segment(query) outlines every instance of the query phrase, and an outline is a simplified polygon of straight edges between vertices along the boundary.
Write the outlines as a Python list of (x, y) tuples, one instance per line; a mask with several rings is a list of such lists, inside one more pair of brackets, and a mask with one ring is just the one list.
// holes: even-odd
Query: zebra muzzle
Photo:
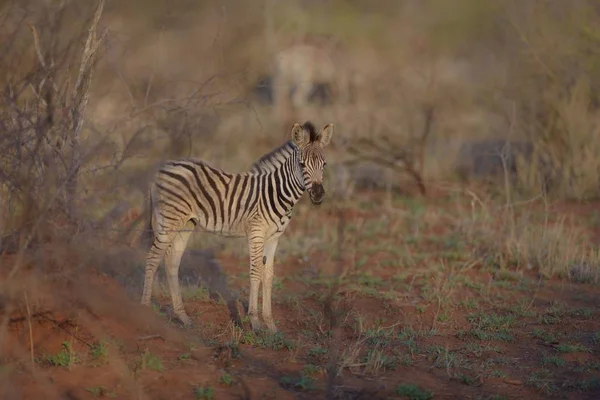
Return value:
[(309, 191), (310, 198), (313, 204), (318, 205), (322, 203), (324, 199), (325, 194), (325, 190), (321, 184), (313, 184), (311, 188)]

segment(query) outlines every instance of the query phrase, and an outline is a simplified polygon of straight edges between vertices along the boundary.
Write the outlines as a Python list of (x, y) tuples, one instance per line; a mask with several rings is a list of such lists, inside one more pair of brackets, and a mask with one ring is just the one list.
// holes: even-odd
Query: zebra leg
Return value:
[(182, 300), (179, 282), (179, 270), (180, 262), (190, 236), (194, 228), (194, 224), (190, 221), (188, 221), (182, 230), (175, 234), (170, 248), (167, 250), (166, 255), (165, 263), (169, 288), (172, 300), (173, 309), (175, 314), (185, 326), (191, 326), (191, 320), (185, 311)]
[[(154, 234), (152, 244), (146, 258), (145, 275), (143, 291), (141, 303), (143, 305), (150, 306), (154, 280), (157, 270), (164, 256), (170, 242), (170, 237), (167, 235)], [(160, 235), (162, 240), (157, 240)]]
[(250, 321), (253, 330), (261, 330), (261, 324), (258, 315), (258, 294), (263, 276), (264, 264), (263, 266), (264, 246), (264, 235), (261, 233), (251, 231), (249, 235), (250, 275), (250, 289), (248, 314)]
[(277, 333), (278, 329), (275, 325), (272, 313), (272, 308), (271, 299), (274, 270), (273, 266), (274, 262), (274, 257), (278, 243), (278, 237), (269, 240), (265, 243), (264, 254), (264, 267), (262, 283), (262, 317), (269, 330), (273, 333)]

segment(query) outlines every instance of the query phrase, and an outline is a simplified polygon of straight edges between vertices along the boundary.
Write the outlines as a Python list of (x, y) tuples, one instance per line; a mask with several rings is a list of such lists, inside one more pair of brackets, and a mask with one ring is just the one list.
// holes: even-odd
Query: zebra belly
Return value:
[(235, 226), (230, 226), (226, 224), (221, 225), (220, 223), (216, 226), (212, 226), (208, 227), (204, 225), (199, 226), (202, 231), (215, 234), (224, 237), (237, 238), (246, 236), (246, 231), (245, 227), (239, 224)]

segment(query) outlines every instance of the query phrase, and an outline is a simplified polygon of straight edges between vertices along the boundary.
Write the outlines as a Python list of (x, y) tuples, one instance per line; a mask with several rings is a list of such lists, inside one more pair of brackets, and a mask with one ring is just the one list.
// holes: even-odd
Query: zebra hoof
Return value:
[(178, 318), (182, 325), (186, 328), (190, 328), (194, 326), (194, 325), (191, 319), (187, 316), (178, 316)]
[(251, 326), (253, 331), (260, 331), (262, 328), (262, 326), (257, 316), (254, 318), (250, 318), (250, 320)]
[(266, 318), (265, 320), (265, 324), (268, 330), (273, 334), (275, 334), (279, 332), (279, 331), (274, 322), (272, 318), (270, 319)]

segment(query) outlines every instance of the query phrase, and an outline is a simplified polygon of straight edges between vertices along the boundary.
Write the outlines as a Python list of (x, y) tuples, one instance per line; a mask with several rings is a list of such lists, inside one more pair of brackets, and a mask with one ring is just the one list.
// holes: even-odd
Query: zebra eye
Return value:
[(305, 167), (305, 163), (301, 161), (299, 162), (300, 166), (304, 168)]
[(327, 162), (324, 162), (323, 165), (323, 167), (327, 166)]

